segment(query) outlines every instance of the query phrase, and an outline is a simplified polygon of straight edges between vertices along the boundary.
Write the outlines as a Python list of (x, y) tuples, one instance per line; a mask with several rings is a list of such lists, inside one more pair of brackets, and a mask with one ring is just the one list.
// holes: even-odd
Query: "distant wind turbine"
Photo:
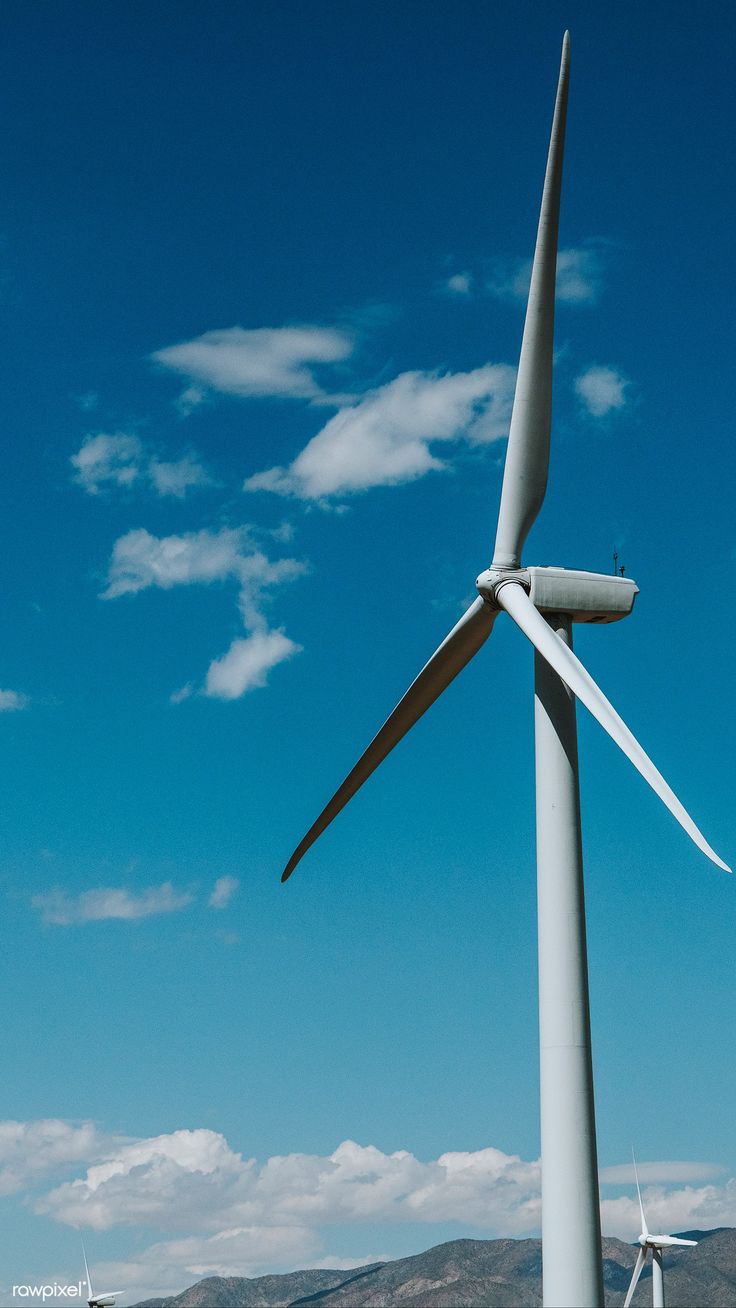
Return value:
[(82, 1247), (85, 1269), (88, 1293), (88, 1308), (114, 1308), (116, 1301), (116, 1296), (123, 1294), (123, 1291), (118, 1291), (106, 1292), (95, 1295), (93, 1291), (90, 1273), (86, 1256), (86, 1253), (83, 1242)]
[[(572, 650), (572, 622), (608, 623), (630, 614), (638, 589), (630, 578), (550, 567), (522, 567), (521, 550), (545, 499), (550, 451), (554, 311), (558, 224), (569, 70), (569, 34), (565, 36), (503, 479), (493, 564), (476, 579), (479, 596), (437, 649), (289, 859), (281, 879), (288, 879), (299, 860), (388, 754), (485, 643), (500, 612), (506, 611), (535, 648), (535, 724), (536, 752), (543, 1262), (544, 1308), (604, 1308), (585, 926), (575, 698), (582, 702), (647, 781), (699, 848), (722, 869), (731, 870), (714, 852), (676, 796)], [(482, 709), (492, 730), (493, 715), (503, 710), (503, 686), (492, 681)], [(508, 790), (497, 803), (514, 802)]]
[(653, 1308), (665, 1308), (662, 1249), (675, 1246), (696, 1246), (698, 1241), (667, 1235), (654, 1235), (649, 1232), (645, 1217), (635, 1157), (634, 1169), (641, 1219), (641, 1233), (639, 1237), (640, 1248), (623, 1308), (629, 1308), (649, 1251), (652, 1253), (652, 1298)]

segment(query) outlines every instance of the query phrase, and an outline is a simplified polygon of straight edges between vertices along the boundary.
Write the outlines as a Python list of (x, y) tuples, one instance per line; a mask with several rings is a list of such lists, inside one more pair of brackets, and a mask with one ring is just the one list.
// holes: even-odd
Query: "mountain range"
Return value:
[[(534, 1308), (542, 1303), (541, 1241), (537, 1240), (493, 1240), (457, 1239), (406, 1258), (344, 1270), (308, 1270), (257, 1277), (207, 1277), (177, 1295), (143, 1300), (136, 1308), (328, 1308)], [(736, 1228), (679, 1233), (700, 1243), (694, 1248), (674, 1248), (665, 1252), (665, 1289), (668, 1308), (734, 1308), (736, 1304)], [(606, 1308), (619, 1308), (623, 1303), (639, 1247), (609, 1237), (602, 1241)], [(647, 1264), (633, 1300), (634, 1308), (641, 1308), (652, 1303), (651, 1262)]]

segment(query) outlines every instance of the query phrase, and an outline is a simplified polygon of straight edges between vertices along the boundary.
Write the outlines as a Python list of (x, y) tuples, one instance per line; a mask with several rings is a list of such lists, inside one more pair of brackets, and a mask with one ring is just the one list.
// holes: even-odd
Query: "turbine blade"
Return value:
[(642, 1226), (642, 1236), (647, 1237), (649, 1233), (645, 1217), (642, 1198), (640, 1188), (637, 1167), (633, 1147), (632, 1148), (632, 1158), (634, 1169), (636, 1185), (640, 1210)]
[(88, 1299), (93, 1299), (93, 1293), (89, 1269), (86, 1256), (86, 1251), (82, 1240), (82, 1246), (88, 1292)]
[(696, 1246), (698, 1242), (693, 1240), (677, 1237), (664, 1235), (650, 1236), (650, 1241), (659, 1247), (663, 1248), (675, 1246)]
[(627, 1294), (624, 1303), (624, 1308), (629, 1308), (639, 1279), (646, 1260), (646, 1249), (640, 1248)]
[(573, 652), (548, 625), (518, 582), (508, 582), (497, 588), (496, 598), (499, 605), (505, 609), (538, 651), (597, 720), (649, 784), (698, 847), (718, 866), (726, 871), (732, 870), (715, 853), (667, 783)]
[(523, 544), (543, 502), (547, 483), (550, 445), (554, 314), (558, 228), (569, 73), (569, 34), (565, 33), (532, 272), (504, 471), (493, 567), (519, 568)]
[(359, 760), (295, 850), (286, 866), (281, 879), (286, 881), (304, 854), (388, 754), (466, 665), (489, 636), (497, 613), (479, 597), (473, 603), (432, 656), (367, 748)]

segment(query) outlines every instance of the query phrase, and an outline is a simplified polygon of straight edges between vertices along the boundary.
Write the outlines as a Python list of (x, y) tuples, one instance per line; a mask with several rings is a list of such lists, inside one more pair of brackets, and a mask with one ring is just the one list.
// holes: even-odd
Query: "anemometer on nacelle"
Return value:
[(541, 612), (568, 614), (574, 623), (608, 623), (619, 620), (631, 613), (639, 589), (631, 578), (555, 567), (532, 566), (519, 570), (487, 569), (475, 580), (480, 596), (495, 608), (500, 607), (496, 598), (499, 589), (507, 582), (519, 584), (526, 590), (534, 606)]

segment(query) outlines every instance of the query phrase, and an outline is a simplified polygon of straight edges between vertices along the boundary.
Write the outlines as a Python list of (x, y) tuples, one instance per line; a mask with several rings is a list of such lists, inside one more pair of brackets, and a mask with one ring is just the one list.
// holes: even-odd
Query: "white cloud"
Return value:
[[(599, 297), (601, 278), (601, 266), (600, 257), (595, 249), (590, 247), (559, 249), (557, 261), (556, 296), (558, 302), (577, 304), (595, 303)], [(494, 260), (494, 274), (488, 284), (488, 290), (501, 298), (526, 300), (528, 294), (532, 267), (532, 259)]]
[(180, 910), (193, 902), (193, 894), (186, 892), (176, 891), (171, 882), (165, 882), (158, 886), (152, 886), (136, 892), (125, 888), (103, 887), (93, 889), (71, 896), (64, 890), (56, 889), (36, 895), (31, 900), (32, 906), (41, 911), (44, 923), (65, 926), (75, 924), (112, 919), (133, 920)]
[(108, 572), (108, 585), (101, 598), (112, 599), (125, 594), (134, 594), (150, 587), (169, 589), (179, 585), (200, 584), (236, 579), (250, 596), (264, 588), (300, 575), (305, 566), (294, 559), (272, 561), (254, 546), (249, 527), (222, 528), (216, 532), (207, 530), (159, 538), (144, 529), (134, 529), (115, 542)]
[(28, 696), (18, 691), (8, 689), (0, 690), (0, 712), (11, 712), (23, 710), (27, 707), (30, 701)]
[(151, 454), (137, 436), (123, 433), (110, 434), (100, 433), (86, 438), (78, 452), (70, 457), (70, 461), (75, 469), (75, 479), (87, 493), (95, 495), (112, 486), (129, 487), (136, 482), (152, 486), (159, 495), (183, 498), (189, 488), (211, 484), (211, 478), (204, 468), (191, 453), (176, 461), (161, 461)]
[(119, 1225), (145, 1223), (169, 1229), (217, 1230), (216, 1212), (220, 1220), (226, 1216), (229, 1195), (246, 1180), (253, 1163), (244, 1163), (240, 1155), (233, 1152), (222, 1135), (206, 1129), (174, 1131), (168, 1134), (123, 1144), (87, 1170), (85, 1177), (66, 1182), (37, 1201), (36, 1210), (73, 1225), (87, 1226), (100, 1230)]
[(184, 497), (188, 489), (211, 484), (211, 478), (198, 460), (191, 455), (187, 455), (176, 461), (160, 461), (152, 458), (148, 466), (148, 475), (153, 485), (160, 495), (170, 495), (180, 498)]
[(169, 702), (173, 705), (179, 704), (187, 700), (193, 695), (195, 688), (193, 682), (188, 682), (171, 693), (169, 697)]
[[(157, 538), (144, 529), (135, 529), (115, 541), (103, 599), (114, 599), (127, 594), (131, 595), (152, 587), (168, 589), (181, 585), (204, 584), (234, 580), (239, 584), (238, 602), (241, 618), (249, 634), (233, 641), (226, 653), (209, 665), (203, 692), (207, 697), (234, 700), (250, 690), (265, 685), (270, 668), (300, 652), (301, 648), (280, 630), (269, 630), (262, 611), (265, 591), (305, 573), (305, 564), (291, 558), (271, 560), (254, 544), (252, 532), (247, 526)], [(188, 699), (194, 691), (191, 682), (170, 695), (170, 702), (176, 704)]]
[[(390, 1154), (346, 1140), (329, 1156), (294, 1153), (270, 1158), (260, 1164), (233, 1151), (221, 1134), (203, 1128), (116, 1144), (103, 1159), (89, 1167), (85, 1176), (63, 1183), (37, 1201), (36, 1209), (68, 1224), (104, 1229), (142, 1223), (205, 1237), (252, 1228), (284, 1231), (329, 1225), (392, 1222), (457, 1222), (490, 1235), (523, 1236), (538, 1231), (540, 1219), (540, 1165), (493, 1148), (447, 1152), (425, 1163), (403, 1149)], [(722, 1186), (669, 1188), (646, 1186), (644, 1198), (650, 1225), (672, 1230), (736, 1223), (736, 1180)], [(603, 1201), (604, 1232), (630, 1239), (639, 1219), (635, 1196)], [(674, 1176), (680, 1167), (710, 1168), (708, 1164), (677, 1164), (647, 1163), (653, 1174)], [(609, 1173), (618, 1178), (619, 1169), (609, 1169), (600, 1178), (605, 1185)]]
[(225, 655), (211, 663), (208, 669), (205, 685), (205, 694), (210, 697), (231, 700), (239, 698), (248, 690), (265, 686), (269, 670), (302, 650), (301, 646), (292, 641), (280, 630), (256, 631), (247, 637), (233, 641)]
[[(711, 1229), (716, 1227), (736, 1225), (736, 1179), (731, 1178), (722, 1186), (708, 1185), (697, 1188), (690, 1186), (672, 1190), (653, 1186), (642, 1189), (642, 1197), (649, 1229), (672, 1233), (685, 1230)], [(630, 1241), (640, 1234), (641, 1222), (637, 1197), (622, 1197), (614, 1200), (603, 1200), (601, 1205), (602, 1223), (605, 1232)]]
[(423, 1163), (406, 1150), (387, 1155), (377, 1148), (344, 1141), (329, 1157), (300, 1154), (270, 1157), (262, 1166), (231, 1151), (223, 1136), (207, 1130), (181, 1131), (120, 1147), (110, 1158), (89, 1168), (85, 1177), (63, 1184), (38, 1201), (37, 1210), (73, 1225), (88, 1225), (100, 1229), (143, 1222), (171, 1229), (190, 1229), (200, 1234), (238, 1227), (280, 1227), (385, 1221), (400, 1222), (460, 1221), (485, 1230), (525, 1233), (539, 1225), (539, 1166), (493, 1149), (443, 1154), (435, 1162)]
[(460, 296), (466, 296), (470, 294), (471, 288), (471, 277), (469, 273), (465, 272), (452, 275), (443, 284), (443, 289), (447, 292)]
[(346, 359), (353, 350), (352, 337), (338, 330), (309, 325), (245, 330), (240, 327), (210, 331), (192, 340), (159, 350), (152, 357), (158, 363), (184, 376), (191, 384), (185, 394), (196, 403), (202, 398), (201, 388), (242, 396), (301, 398), (311, 400), (329, 399), (314, 377), (313, 366), (333, 364)]
[(216, 533), (208, 530), (159, 538), (142, 528), (131, 530), (115, 542), (108, 572), (108, 585), (101, 598), (112, 599), (125, 594), (135, 594), (152, 586), (168, 589), (178, 585), (198, 583), (205, 584), (238, 576), (249, 541), (247, 528), (223, 529)]
[(238, 879), (231, 875), (225, 875), (217, 879), (208, 900), (208, 906), (215, 909), (221, 909), (227, 906), (238, 889), (240, 884)]
[(87, 438), (78, 452), (71, 456), (70, 462), (76, 470), (76, 480), (90, 494), (98, 494), (105, 485), (129, 486), (139, 477), (144, 448), (138, 437), (122, 433), (110, 434), (100, 433)]
[(515, 370), (505, 365), (486, 365), (466, 373), (446, 374), (407, 372), (363, 396), (358, 403), (342, 409), (318, 432), (287, 469), (276, 467), (250, 477), (245, 483), (246, 491), (267, 490), (311, 500), (409, 481), (446, 466), (430, 447), (439, 442), (462, 440), (475, 444), (496, 440), (507, 433), (515, 378)]
[(583, 405), (593, 417), (603, 417), (612, 411), (623, 408), (627, 401), (626, 391), (630, 383), (622, 374), (613, 368), (600, 366), (592, 366), (575, 379), (574, 388)]
[(9, 1194), (35, 1183), (41, 1177), (79, 1163), (88, 1163), (125, 1142), (100, 1132), (92, 1122), (76, 1124), (58, 1119), (44, 1119), (26, 1122), (8, 1120), (0, 1121), (0, 1195)]

